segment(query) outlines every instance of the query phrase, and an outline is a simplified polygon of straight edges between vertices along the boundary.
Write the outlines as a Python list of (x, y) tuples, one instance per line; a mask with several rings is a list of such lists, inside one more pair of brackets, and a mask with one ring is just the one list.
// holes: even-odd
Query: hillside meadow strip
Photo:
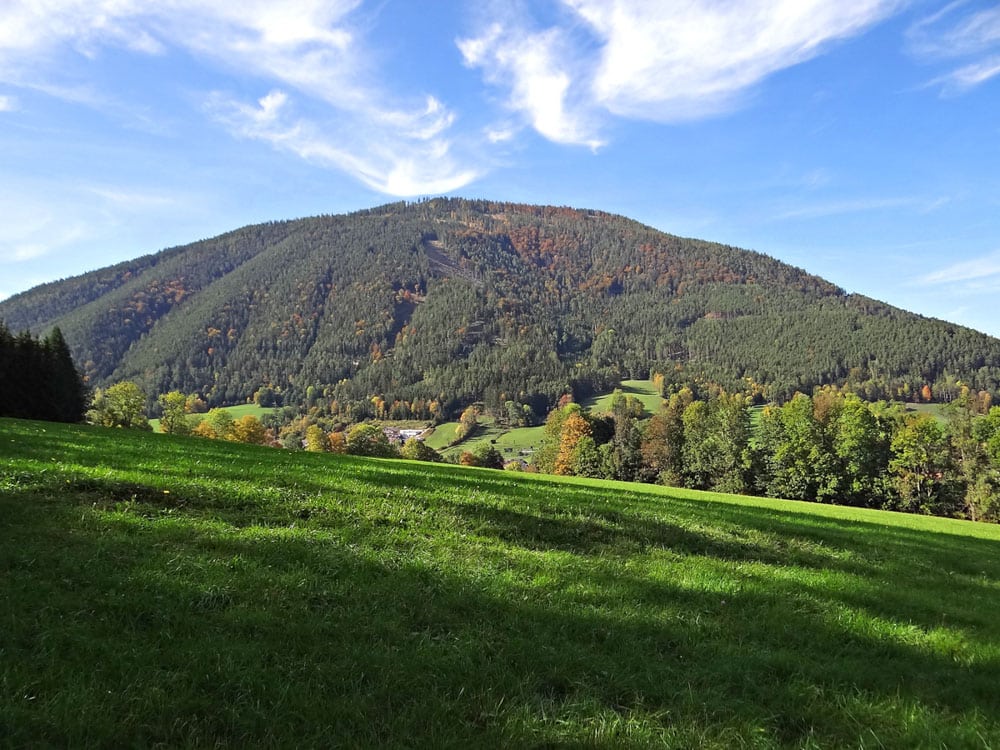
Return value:
[(182, 437), (4, 419), (0, 421), (0, 744), (6, 747), (289, 746), (400, 747), (708, 747), (991, 748), (1000, 744), (1000, 527), (961, 521), (581, 479), (561, 479), (440, 465), (288, 452)]

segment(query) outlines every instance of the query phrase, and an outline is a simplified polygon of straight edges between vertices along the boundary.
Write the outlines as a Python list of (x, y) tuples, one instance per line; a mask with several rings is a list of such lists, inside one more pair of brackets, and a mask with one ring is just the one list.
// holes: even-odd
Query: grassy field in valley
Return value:
[[(662, 398), (658, 390), (651, 380), (623, 380), (619, 387), (623, 394), (634, 396), (642, 402), (645, 409), (645, 416), (650, 416), (658, 412), (662, 403)], [(610, 411), (610, 404), (614, 395), (613, 392), (591, 398), (583, 401), (582, 405), (596, 414), (601, 414)]]
[[(522, 458), (529, 460), (533, 451), (539, 447), (543, 436), (544, 426), (525, 427), (509, 429), (501, 427), (490, 417), (482, 417), (475, 433), (458, 444), (452, 446), (458, 422), (449, 422), (438, 425), (425, 443), (449, 457), (457, 457), (462, 451), (473, 451), (482, 443), (492, 443), (505, 459)], [(645, 416), (651, 416), (659, 410), (662, 399), (651, 380), (626, 380), (619, 385), (623, 393), (637, 397), (644, 404)], [(609, 410), (613, 392), (585, 400), (581, 405), (597, 414), (603, 414)]]
[(490, 417), (481, 419), (473, 435), (452, 446), (458, 422), (451, 422), (438, 425), (425, 442), (448, 457), (457, 456), (465, 451), (474, 451), (481, 443), (491, 443), (507, 460), (520, 457), (529, 460), (532, 452), (540, 445), (544, 431), (544, 426), (522, 427), (510, 429), (501, 427)]
[[(261, 419), (267, 415), (280, 411), (280, 407), (263, 407), (256, 404), (241, 404), (237, 405), (224, 407), (234, 419), (238, 419), (246, 415), (251, 415)], [(150, 426), (154, 432), (159, 432), (160, 419), (150, 419)], [(189, 416), (190, 421), (195, 424), (200, 421), (204, 414), (194, 414)]]
[(1000, 527), (958, 521), (596, 481), (277, 450), (146, 433), (0, 419), (0, 744), (13, 747), (292, 746), (401, 747), (715, 747), (988, 748), (1000, 745)]

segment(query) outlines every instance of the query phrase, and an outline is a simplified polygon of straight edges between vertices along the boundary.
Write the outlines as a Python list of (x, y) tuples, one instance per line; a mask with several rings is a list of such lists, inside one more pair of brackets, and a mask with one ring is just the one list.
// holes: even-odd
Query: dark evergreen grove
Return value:
[(935, 399), (953, 399), (962, 385), (996, 395), (1000, 386), (1000, 340), (954, 325), (921, 317), (842, 290), (821, 279), (756, 252), (668, 235), (623, 217), (592, 211), (455, 199), (392, 204), (357, 213), (256, 225), (31, 290), (0, 303), (0, 314), (15, 330), (30, 329), (40, 336), (58, 325), (89, 381), (100, 388), (121, 380), (135, 380), (150, 397), (172, 391), (203, 394), (210, 407), (245, 402), (256, 395), (276, 403), (320, 405), (349, 419), (383, 415), (399, 418), (452, 418), (474, 401), (497, 414), (510, 404), (543, 417), (563, 394), (608, 390), (622, 378), (661, 373), (676, 386), (704, 381), (780, 403), (822, 385), (846, 386), (866, 399), (915, 399), (928, 388)]
[(26, 332), (16, 336), (0, 321), (0, 416), (63, 422), (81, 422), (89, 400), (89, 392), (75, 366), (68, 346), (59, 327), (54, 328), (44, 339), (40, 340)]

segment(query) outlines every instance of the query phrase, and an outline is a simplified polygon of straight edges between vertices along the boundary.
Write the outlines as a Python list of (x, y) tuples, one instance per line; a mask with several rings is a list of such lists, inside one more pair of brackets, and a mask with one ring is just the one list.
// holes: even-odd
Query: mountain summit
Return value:
[(90, 381), (98, 385), (125, 378), (138, 380), (152, 394), (174, 389), (203, 393), (211, 405), (243, 402), (264, 387), (297, 401), (319, 392), (336, 399), (436, 400), (449, 412), (470, 401), (525, 403), (541, 413), (563, 393), (603, 388), (623, 377), (663, 373), (668, 380), (713, 380), (727, 387), (750, 386), (767, 398), (782, 398), (820, 384), (849, 384), (868, 397), (905, 397), (928, 385), (949, 389), (958, 381), (995, 393), (1000, 385), (1000, 340), (966, 328), (926, 318), (842, 290), (820, 278), (756, 252), (669, 235), (623, 217), (595, 211), (455, 199), (436, 199), (415, 203), (396, 203), (356, 213), (260, 224), (29, 290), (0, 303), (0, 317), (12, 329), (43, 333), (58, 324)]

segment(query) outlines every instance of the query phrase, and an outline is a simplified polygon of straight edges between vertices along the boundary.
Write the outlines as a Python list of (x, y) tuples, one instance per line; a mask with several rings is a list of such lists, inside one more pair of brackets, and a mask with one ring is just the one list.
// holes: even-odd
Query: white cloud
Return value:
[(986, 82), (1000, 74), (1000, 54), (960, 67), (944, 75), (931, 80), (927, 86), (940, 86), (944, 94), (962, 94)]
[(573, 80), (578, 76), (567, 34), (557, 28), (532, 32), (515, 19), (504, 22), (495, 22), (476, 37), (456, 40), (467, 66), (483, 68), (487, 81), (509, 89), (508, 105), (512, 110), (522, 113), (534, 129), (549, 140), (558, 143), (581, 145), (598, 148), (602, 143), (587, 111), (589, 106), (580, 100)]
[(590, 24), (603, 43), (600, 66), (592, 83), (596, 100), (617, 114), (663, 121), (682, 120), (727, 110), (743, 93), (773, 73), (818, 56), (832, 41), (857, 35), (890, 14), (899, 4), (888, 0), (856, 0), (848, 3), (825, 0), (746, 0), (740, 3), (622, 0), (564, 0)]
[[(206, 108), (237, 134), (258, 139), (316, 162), (348, 172), (374, 189), (403, 196), (458, 188), (476, 177), (479, 169), (458, 163), (450, 133), (456, 115), (432, 95), (395, 97), (387, 93), (367, 61), (371, 58), (351, 20), (362, 0), (246, 0), (238, 4), (209, 0), (165, 0), (155, 3), (138, 0), (11, 0), (0, 12), (0, 79), (77, 100), (86, 99), (91, 105), (110, 110), (86, 83), (63, 81), (43, 63), (61, 51), (72, 50), (88, 57), (99, 57), (105, 47), (119, 47), (152, 56), (171, 48), (181, 48), (217, 70), (260, 79), (274, 91), (250, 106), (217, 94), (209, 98)], [(291, 121), (287, 112), (300, 100), (312, 114)], [(418, 165), (421, 158), (436, 158), (436, 165)]]
[(9, 251), (9, 259), (17, 262), (21, 262), (30, 260), (45, 256), (50, 252), (51, 247), (47, 245), (39, 243), (21, 243), (11, 247)]
[(167, 208), (178, 205), (179, 201), (174, 196), (141, 190), (125, 189), (120, 187), (93, 185), (82, 189), (102, 199), (108, 204), (114, 206), (116, 210), (125, 209), (131, 209), (138, 210)]
[(487, 127), (484, 134), (489, 142), (495, 144), (508, 142), (516, 136), (517, 132), (516, 128), (509, 126)]
[(89, 235), (89, 229), (81, 224), (62, 226), (51, 220), (38, 225), (30, 232), (21, 230), (10, 233), (0, 234), (0, 262), (9, 263), (22, 263), (47, 256), (59, 249), (72, 246)]
[(929, 286), (938, 285), (961, 284), (967, 288), (981, 290), (987, 288), (994, 289), (1000, 287), (1000, 250), (982, 257), (966, 261), (959, 262), (920, 277), (916, 282), (920, 285)]
[(975, 55), (1000, 44), (1000, 8), (993, 5), (980, 9), (970, 9), (968, 2), (953, 2), (933, 15), (923, 18), (911, 26), (907, 34), (911, 49), (916, 54), (929, 57), (948, 58), (966, 55)]
[(16, 98), (8, 95), (0, 95), (0, 112), (10, 112), (18, 110), (18, 102)]
[(424, 113), (427, 121), (422, 127), (419, 118), (402, 115), (391, 120), (397, 124), (404, 122), (409, 132), (397, 131), (395, 138), (382, 139), (383, 131), (373, 123), (367, 128), (338, 128), (332, 131), (321, 130), (312, 122), (295, 116), (288, 105), (288, 99), (282, 92), (273, 91), (251, 106), (216, 93), (209, 103), (210, 115), (238, 136), (262, 141), (314, 163), (347, 171), (373, 189), (396, 196), (451, 192), (478, 178), (476, 170), (461, 167), (452, 156), (450, 142), (434, 137), (441, 129), (438, 107), (429, 105)]
[(931, 80), (927, 86), (939, 87), (946, 94), (962, 94), (1000, 75), (1000, 8), (994, 3), (960, 2), (952, 3), (936, 13), (922, 19), (910, 27), (907, 33), (910, 51), (918, 57), (931, 62), (945, 61), (953, 64), (957, 61), (965, 61), (946, 73)]
[(724, 112), (735, 106), (746, 92), (773, 73), (820, 55), (832, 42), (857, 35), (893, 13), (902, 4), (897, 0), (745, 0), (739, 3), (723, 3), (706, 0), (560, 0), (564, 10), (590, 31), (591, 39), (583, 40), (572, 22), (545, 29), (532, 29), (524, 15), (501, 14), (474, 36), (457, 41), (467, 65), (482, 68), (487, 82), (507, 87), (509, 107), (522, 113), (536, 131), (555, 142), (599, 145), (596, 122), (600, 113), (665, 122), (681, 121)]
[[(113, 117), (129, 110), (87, 76), (88, 67), (71, 54), (98, 60), (110, 48), (157, 56), (178, 49), (215, 73), (233, 74), (242, 91), (272, 92), (252, 104), (253, 95), (214, 94), (204, 109), (234, 133), (349, 173), (376, 190), (405, 196), (461, 187), (485, 171), (489, 157), (465, 146), (474, 143), (480, 150), (506, 142), (527, 125), (549, 141), (600, 148), (610, 115), (666, 122), (702, 117), (732, 109), (748, 91), (775, 72), (818, 56), (834, 41), (857, 35), (893, 12), (904, 0), (744, 0), (737, 4), (715, 0), (549, 0), (545, 5), (497, 0), (485, 6), (482, 26), (456, 42), (466, 65), (481, 71), (484, 79), (504, 92), (505, 117), (462, 139), (459, 115), (430, 92), (395, 95), (367, 44), (368, 20), (361, 12), (362, 0), (245, 0), (239, 3), (187, 0), (4, 0), (0, 13), (0, 80), (98, 108)], [(530, 13), (548, 12), (548, 24), (535, 23)]]
[(41, 179), (24, 181), (16, 179), (0, 187), (0, 264), (21, 264), (67, 252), (98, 238), (105, 240), (119, 234), (124, 217), (140, 217), (162, 221), (162, 217), (174, 215), (176, 207), (195, 202), (189, 197), (124, 185), (80, 183)]

